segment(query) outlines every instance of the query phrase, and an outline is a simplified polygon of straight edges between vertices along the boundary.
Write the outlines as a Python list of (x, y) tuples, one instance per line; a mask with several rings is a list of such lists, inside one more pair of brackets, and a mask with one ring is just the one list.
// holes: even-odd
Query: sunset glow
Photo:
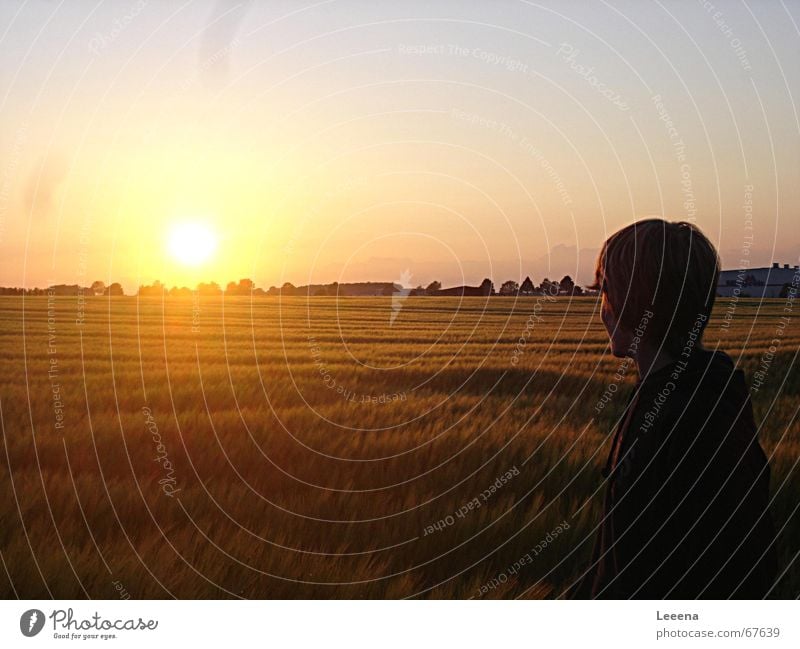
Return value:
[(201, 223), (195, 222), (184, 222), (173, 225), (168, 233), (167, 246), (169, 254), (177, 261), (188, 266), (199, 266), (211, 259), (216, 251), (218, 243), (217, 236), (211, 228)]
[[(686, 7), (680, 18), (663, 7), (631, 2), (624, 12), (600, 3), (589, 11), (576, 2), (555, 10), (529, 3), (310, 3), (303, 7), (290, 2), (231, 3), (203, 1), (185, 4), (103, 2), (90, 12), (82, 3), (0, 2), (1, 23), (12, 25), (0, 46), (4, 62), (0, 181), (0, 275), (5, 285), (41, 286), (50, 281), (118, 281), (129, 294), (157, 279), (170, 286), (251, 278), (259, 287), (309, 283), (396, 281), (407, 268), (417, 285), (439, 280), (443, 286), (570, 275), (580, 283), (590, 283), (599, 245), (609, 233), (637, 219), (655, 215), (693, 221), (713, 240), (728, 270), (741, 262), (744, 237), (754, 234), (747, 253), (750, 267), (797, 263), (798, 223), (797, 113), (790, 92), (799, 85), (795, 67), (796, 36), (783, 6), (764, 6), (757, 30), (746, 6), (731, 1), (723, 11), (725, 30), (702, 5)], [(172, 234), (173, 223), (204, 223), (206, 217), (212, 234), (194, 227)], [(746, 230), (748, 214), (757, 215), (758, 232)], [(77, 277), (76, 250), (84, 261)]]

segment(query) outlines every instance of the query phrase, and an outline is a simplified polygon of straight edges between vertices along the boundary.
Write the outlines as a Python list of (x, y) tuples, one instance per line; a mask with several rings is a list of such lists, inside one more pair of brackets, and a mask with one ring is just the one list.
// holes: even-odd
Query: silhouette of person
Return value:
[(746, 378), (725, 352), (705, 348), (701, 340), (715, 300), (720, 261), (712, 244), (693, 223), (649, 219), (625, 227), (606, 240), (597, 259), (595, 285), (602, 293), (601, 315), (614, 357), (632, 357), (639, 375), (616, 430), (603, 475), (606, 481), (604, 505), (590, 562), (564, 596), (568, 598), (651, 599), (757, 599), (767, 597), (777, 575), (774, 525), (769, 510), (769, 463), (759, 443)]

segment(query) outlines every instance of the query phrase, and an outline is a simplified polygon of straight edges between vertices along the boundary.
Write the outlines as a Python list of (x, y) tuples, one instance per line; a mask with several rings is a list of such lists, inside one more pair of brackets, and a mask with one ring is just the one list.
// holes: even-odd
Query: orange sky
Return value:
[[(0, 97), (0, 284), (38, 286), (53, 282), (121, 281), (128, 292), (157, 278), (169, 285), (252, 277), (258, 285), (361, 280), (396, 281), (408, 270), (413, 285), (439, 280), (446, 284), (564, 275), (588, 281), (596, 250), (611, 231), (646, 215), (693, 220), (719, 245), (725, 267), (736, 267), (747, 241), (754, 264), (797, 263), (800, 249), (800, 138), (796, 108), (800, 74), (796, 64), (798, 9), (778, 3), (744, 6), (719, 1), (714, 12), (688, 3), (665, 3), (662, 7), (628, 3), (617, 9), (574, 2), (537, 6), (517, 1), (485, 3), (410, 3), (321, 2), (304, 9), (294, 2), (228, 3), (132, 2), (102, 3), (3, 2), (0, 8)], [(175, 223), (204, 223), (219, 236), (215, 254), (207, 263), (189, 267), (168, 251), (168, 232)]]

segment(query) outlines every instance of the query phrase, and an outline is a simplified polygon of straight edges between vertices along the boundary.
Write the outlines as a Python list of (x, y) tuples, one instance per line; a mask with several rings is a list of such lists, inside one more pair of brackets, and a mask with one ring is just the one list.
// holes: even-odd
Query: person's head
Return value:
[(719, 258), (714, 246), (696, 226), (687, 222), (668, 222), (661, 219), (647, 219), (632, 224), (616, 232), (605, 241), (598, 256), (593, 287), (602, 291), (602, 318), (611, 340), (612, 353), (618, 357), (630, 356), (636, 358), (641, 348), (675, 358), (680, 355), (692, 332), (699, 322), (699, 333), (695, 332), (697, 345), (714, 303), (719, 273)]

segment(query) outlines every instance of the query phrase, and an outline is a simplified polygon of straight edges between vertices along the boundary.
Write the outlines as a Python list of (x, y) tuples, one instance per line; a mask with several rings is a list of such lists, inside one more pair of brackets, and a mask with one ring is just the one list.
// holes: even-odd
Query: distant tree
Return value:
[(535, 288), (532, 281), (528, 275), (525, 279), (518, 290), (521, 295), (533, 295), (535, 292)]
[(282, 286), (280, 290), (281, 295), (295, 295), (297, 291), (296, 287), (289, 282), (285, 282)]
[(238, 286), (235, 281), (230, 281), (227, 285), (225, 290), (225, 294), (229, 296), (238, 294)]
[(559, 283), (559, 292), (568, 295), (572, 295), (575, 286), (574, 282), (570, 276), (566, 274)]
[(220, 295), (222, 291), (219, 285), (215, 282), (211, 282), (209, 283), (199, 283), (197, 286), (197, 292), (201, 295)]
[(519, 285), (516, 281), (512, 280), (508, 280), (502, 284), (500, 289), (499, 294), (503, 296), (508, 296), (517, 295), (520, 289)]
[(542, 294), (557, 295), (559, 290), (559, 286), (558, 282), (552, 281), (545, 277), (540, 285), (539, 290)]
[(138, 295), (143, 297), (146, 296), (162, 296), (165, 290), (164, 286), (159, 280), (155, 280), (152, 285), (148, 286), (143, 285), (139, 287)]
[(432, 294), (437, 291), (441, 290), (441, 283), (437, 280), (433, 281), (426, 287), (425, 292), (428, 294)]
[(192, 295), (192, 291), (188, 287), (182, 286), (184, 287), (177, 287), (173, 286), (169, 291), (169, 296), (180, 297), (189, 297)]
[(105, 294), (105, 283), (99, 280), (95, 280), (91, 285), (90, 290), (92, 294), (96, 296)]
[(336, 297), (338, 294), (338, 283), (334, 282), (334, 283), (327, 285), (322, 285), (313, 290), (313, 296)]
[(269, 296), (274, 296), (279, 294), (279, 289), (273, 285), (274, 286), (270, 286), (266, 294)]
[(485, 278), (482, 282), (480, 286), (481, 292), (484, 295), (494, 295), (495, 291), (493, 282), (489, 278)]
[[(113, 296), (123, 296), (124, 292), (122, 287), (120, 283), (115, 282), (107, 287), (104, 286), (104, 295)], [(92, 286), (94, 287), (94, 283)]]

